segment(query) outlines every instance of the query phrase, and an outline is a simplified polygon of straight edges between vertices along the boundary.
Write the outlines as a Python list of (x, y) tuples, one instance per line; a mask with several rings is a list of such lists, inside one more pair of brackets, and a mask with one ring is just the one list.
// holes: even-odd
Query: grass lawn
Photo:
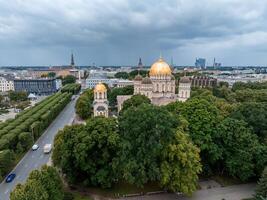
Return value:
[(113, 188), (106, 189), (102, 189), (98, 187), (88, 187), (86, 188), (80, 187), (79, 186), (75, 192), (78, 192), (78, 194), (84, 194), (84, 196), (87, 194), (93, 194), (101, 196), (114, 198), (117, 197), (121, 197), (124, 195), (130, 194), (145, 193), (149, 192), (162, 191), (162, 190), (156, 182), (146, 184), (143, 188), (140, 188), (136, 186), (124, 182), (120, 182), (112, 187)]

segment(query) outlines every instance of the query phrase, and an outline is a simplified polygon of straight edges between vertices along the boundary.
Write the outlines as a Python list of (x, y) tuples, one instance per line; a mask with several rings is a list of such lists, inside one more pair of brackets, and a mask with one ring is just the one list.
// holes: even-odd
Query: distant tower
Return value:
[(216, 64), (215, 58), (214, 56), (213, 64), (213, 68), (215, 68)]
[(71, 57), (71, 67), (74, 68), (75, 68), (74, 57), (72, 52)]
[(139, 59), (138, 66), (138, 71), (141, 71), (143, 67), (142, 61), (140, 57)]
[(104, 84), (103, 83), (99, 83), (95, 86), (94, 91), (94, 101), (93, 103), (94, 117), (99, 116), (103, 116), (108, 117), (108, 105), (107, 94), (107, 90)]
[(178, 100), (183, 102), (187, 100), (189, 97), (190, 99), (191, 84), (191, 80), (188, 78), (190, 77), (184, 76), (182, 77), (181, 78), (179, 82), (179, 87)]
[(140, 72), (143, 67), (142, 61), (140, 57), (139, 59), (138, 66), (137, 65), (138, 74), (135, 76), (134, 81), (134, 94), (140, 94), (141, 84), (141, 83), (143, 79), (143, 78), (140, 74)]

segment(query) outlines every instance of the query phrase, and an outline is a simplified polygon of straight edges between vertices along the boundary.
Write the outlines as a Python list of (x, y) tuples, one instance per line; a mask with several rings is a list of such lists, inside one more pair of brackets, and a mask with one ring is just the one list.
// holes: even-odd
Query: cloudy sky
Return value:
[(0, 65), (60, 65), (69, 63), (71, 50), (74, 52), (76, 65), (90, 65), (94, 62), (98, 65), (132, 65), (138, 63), (138, 58), (142, 57), (143, 63), (149, 65), (158, 58), (161, 52), (164, 58), (170, 62), (172, 56), (175, 65), (193, 65), (196, 57), (205, 57), (210, 65), (214, 57), (225, 65), (267, 65), (267, 0), (0, 0)]

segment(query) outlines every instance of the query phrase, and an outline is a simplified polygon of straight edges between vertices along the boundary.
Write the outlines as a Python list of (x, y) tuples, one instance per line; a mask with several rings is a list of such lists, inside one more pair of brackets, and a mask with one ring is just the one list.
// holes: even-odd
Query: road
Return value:
[(22, 159), (11, 172), (16, 174), (16, 178), (10, 183), (6, 183), (3, 181), (0, 185), (0, 200), (9, 200), (10, 193), (18, 183), (24, 183), (31, 171), (35, 169), (39, 169), (42, 165), (47, 164), (50, 159), (51, 154), (43, 154), (43, 148), (45, 144), (50, 143), (52, 144), (55, 136), (59, 130), (63, 128), (66, 125), (71, 123), (75, 115), (75, 99), (69, 103), (57, 117), (50, 125), (40, 138), (35, 143), (39, 145), (39, 149), (36, 151), (29, 150)]
[(120, 199), (123, 200), (173, 200), (223, 200), (221, 199), (228, 200), (241, 200), (247, 198), (251, 198), (253, 195), (255, 190), (256, 184), (252, 183), (253, 184), (246, 184), (236, 185), (225, 187), (220, 187), (208, 189), (204, 189), (196, 191), (193, 195), (192, 197), (184, 197), (179, 195), (167, 193), (168, 194), (149, 195), (137, 197), (123, 198)]

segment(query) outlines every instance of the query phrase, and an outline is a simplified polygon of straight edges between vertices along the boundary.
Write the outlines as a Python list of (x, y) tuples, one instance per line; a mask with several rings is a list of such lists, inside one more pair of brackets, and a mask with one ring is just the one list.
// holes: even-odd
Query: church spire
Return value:
[(71, 67), (74, 68), (75, 66), (73, 53), (71, 53)]
[(138, 74), (139, 74), (143, 67), (142, 61), (140, 56), (138, 64)]

